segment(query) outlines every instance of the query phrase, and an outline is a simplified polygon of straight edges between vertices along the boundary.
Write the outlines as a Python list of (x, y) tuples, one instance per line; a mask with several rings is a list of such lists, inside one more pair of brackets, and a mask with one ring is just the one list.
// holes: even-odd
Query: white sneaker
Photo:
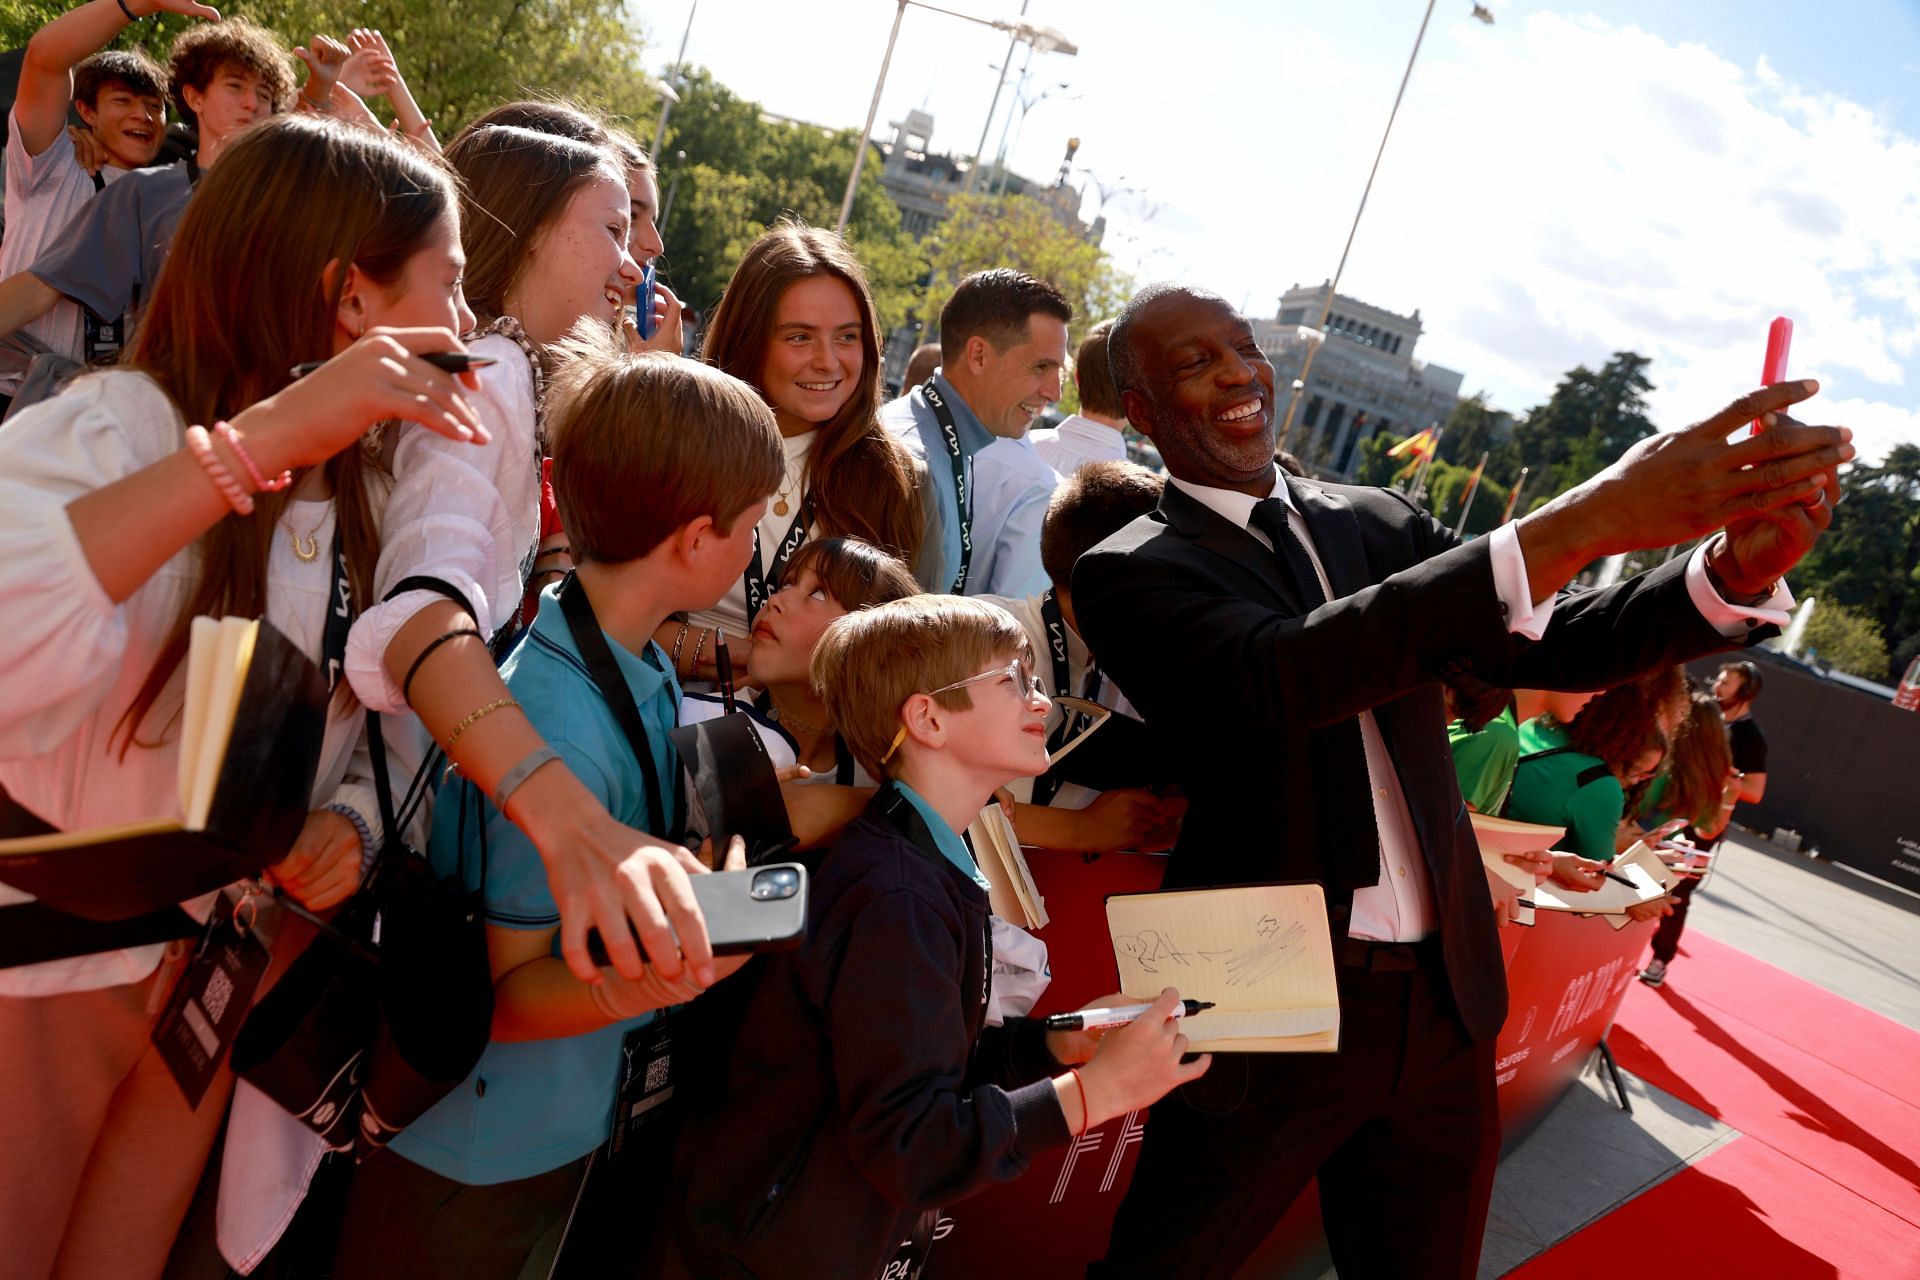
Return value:
[(1667, 966), (1665, 962), (1657, 958), (1650, 961), (1647, 967), (1639, 976), (1641, 981), (1655, 988), (1662, 987)]

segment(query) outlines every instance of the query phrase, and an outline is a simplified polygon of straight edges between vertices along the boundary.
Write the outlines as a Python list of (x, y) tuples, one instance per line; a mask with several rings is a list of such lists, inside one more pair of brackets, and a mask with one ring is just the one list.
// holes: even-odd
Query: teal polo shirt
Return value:
[[(1623, 787), (1600, 758), (1570, 750), (1559, 750), (1567, 745), (1566, 729), (1541, 717), (1519, 726), (1520, 759), (1514, 774), (1506, 816), (1517, 820), (1566, 827), (1567, 833), (1558, 847), (1591, 859), (1610, 862), (1615, 856), (1614, 839), (1626, 807)], [(1579, 778), (1597, 769), (1597, 775), (1583, 785)]]
[(989, 882), (979, 869), (975, 858), (963, 835), (957, 832), (914, 790), (904, 782), (896, 779), (890, 783), (913, 807), (926, 825), (943, 857), (986, 892), (990, 890)]
[[(609, 1139), (625, 1034), (650, 1020), (651, 1013), (576, 1037), (488, 1045), (471, 1076), (392, 1141), (392, 1151), (442, 1176), (471, 1186), (531, 1178), (584, 1156)], [(667, 735), (676, 723), (681, 691), (659, 647), (651, 642), (642, 656), (626, 650), (609, 635), (607, 641), (641, 715), (668, 816), (650, 814), (641, 766), (575, 646), (553, 588), (547, 590), (538, 618), (501, 669), (507, 685), (536, 729), (615, 819), (641, 831), (665, 833), (678, 813), (677, 761)], [(490, 926), (529, 930), (555, 928), (561, 918), (534, 844), (469, 783), (457, 777), (438, 794), (428, 857), (441, 875), (461, 874), (470, 887), (481, 887), (481, 829), (485, 831), (485, 914)]]

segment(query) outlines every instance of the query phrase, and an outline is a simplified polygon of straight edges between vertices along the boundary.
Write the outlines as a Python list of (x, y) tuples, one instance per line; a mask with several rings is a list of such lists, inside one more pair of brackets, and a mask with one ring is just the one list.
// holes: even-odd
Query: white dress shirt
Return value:
[(1036, 454), (1062, 476), (1071, 476), (1080, 466), (1099, 461), (1124, 461), (1128, 457), (1123, 431), (1075, 413), (1053, 428), (1038, 428), (1028, 433)]
[[(1354, 892), (1348, 934), (1355, 938), (1393, 942), (1418, 940), (1433, 931), (1436, 916), (1427, 869), (1404, 793), (1373, 712), (1364, 711), (1359, 719), (1381, 850), (1381, 882)], [(1555, 609), (1555, 596), (1534, 604), (1516, 524), (1505, 524), (1488, 536), (1496, 591), (1509, 631), (1537, 641), (1544, 633)], [(1737, 608), (1720, 598), (1706, 578), (1704, 544), (1689, 562), (1686, 573), (1689, 595), (1708, 623), (1730, 638), (1738, 638), (1763, 621), (1784, 623), (1792, 601), (1783, 584), (1768, 601), (1755, 608)], [(1171, 477), (1169, 481), (1272, 551), (1272, 541), (1250, 521), (1258, 499), (1236, 491), (1207, 487)], [(1307, 524), (1275, 470), (1272, 494), (1287, 503), (1290, 528), (1302, 542), (1328, 600), (1336, 598)]]

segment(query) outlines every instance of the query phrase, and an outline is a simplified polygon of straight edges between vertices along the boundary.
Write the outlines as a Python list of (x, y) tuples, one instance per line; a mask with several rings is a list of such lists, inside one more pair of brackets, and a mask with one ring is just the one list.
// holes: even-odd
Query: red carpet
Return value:
[(1609, 1039), (1621, 1067), (1730, 1125), (1745, 1135), (1512, 1273), (1527, 1279), (1594, 1276), (1630, 1264), (1637, 1280), (1735, 1275), (1920, 1280), (1920, 1034), (1724, 945), (1696, 933), (1688, 937), (1661, 990), (1634, 984)]

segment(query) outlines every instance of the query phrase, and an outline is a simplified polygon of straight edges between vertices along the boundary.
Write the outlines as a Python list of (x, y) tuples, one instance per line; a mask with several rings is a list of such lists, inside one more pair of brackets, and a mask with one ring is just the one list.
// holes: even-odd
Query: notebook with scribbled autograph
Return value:
[(1195, 1052), (1333, 1052), (1338, 1048), (1339, 1008), (1331, 941), (1322, 887), (1311, 883), (1263, 885), (1115, 896), (1107, 898), (1107, 916), (1122, 991), (1131, 999), (1150, 1000), (1171, 985), (1185, 998), (1212, 1002), (1215, 1007), (1182, 1020), (1182, 1028)]

